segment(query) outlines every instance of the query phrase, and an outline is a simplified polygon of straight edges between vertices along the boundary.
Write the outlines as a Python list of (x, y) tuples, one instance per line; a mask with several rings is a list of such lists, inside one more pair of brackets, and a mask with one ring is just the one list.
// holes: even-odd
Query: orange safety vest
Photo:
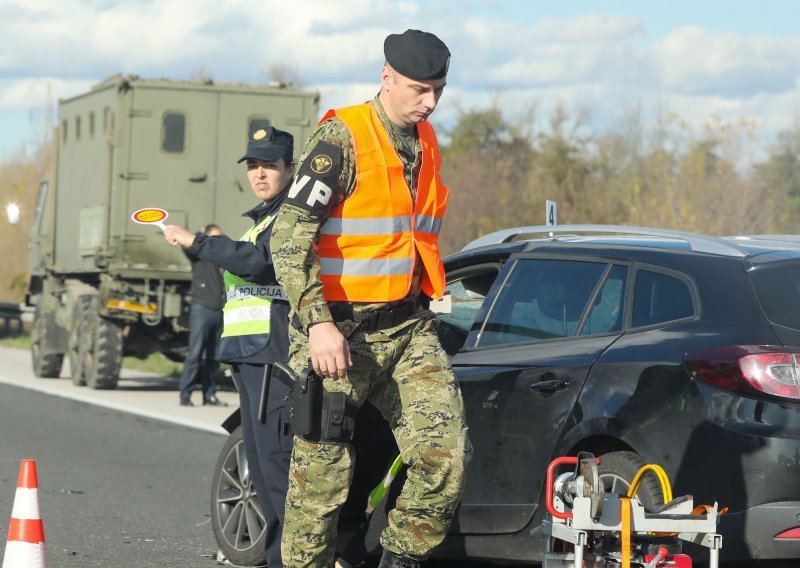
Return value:
[(321, 122), (335, 115), (348, 127), (354, 141), (356, 183), (352, 194), (338, 205), (321, 227), (318, 249), (323, 294), (327, 301), (386, 302), (403, 299), (411, 288), (416, 258), (422, 261), (422, 292), (433, 298), (442, 297), (445, 285), (445, 276), (438, 245), (438, 237), (449, 194), (439, 175), (441, 161), (434, 129), (425, 121), (417, 126), (422, 149), (422, 156), (415, 203), (404, 177), (404, 166), (390, 142), (387, 132), (373, 107), (367, 104), (328, 111)]

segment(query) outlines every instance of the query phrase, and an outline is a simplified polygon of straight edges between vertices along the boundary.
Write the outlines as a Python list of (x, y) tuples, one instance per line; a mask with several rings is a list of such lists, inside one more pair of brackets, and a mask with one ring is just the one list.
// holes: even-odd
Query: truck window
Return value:
[(166, 113), (163, 118), (162, 139), (162, 148), (165, 152), (172, 153), (183, 153), (185, 145), (185, 115), (178, 113)]
[(247, 132), (248, 140), (250, 134), (258, 130), (264, 129), (264, 130), (268, 129), (271, 125), (270, 120), (266, 118), (262, 118), (254, 117), (249, 122), (249, 127)]
[(75, 120), (75, 137), (76, 141), (80, 139), (81, 131), (81, 117), (76, 115)]
[(68, 132), (68, 122), (65, 118), (62, 122), (62, 140), (63, 144), (66, 144), (67, 140)]
[(95, 123), (95, 112), (91, 111), (88, 116), (88, 133), (90, 137), (94, 137)]

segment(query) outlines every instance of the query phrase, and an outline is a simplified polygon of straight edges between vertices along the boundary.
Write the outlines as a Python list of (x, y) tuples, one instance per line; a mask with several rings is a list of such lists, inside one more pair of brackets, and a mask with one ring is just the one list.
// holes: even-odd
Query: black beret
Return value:
[(446, 45), (434, 34), (417, 30), (409, 29), (401, 34), (390, 34), (384, 41), (384, 52), (387, 63), (398, 73), (415, 80), (425, 80), (440, 79), (446, 76), (449, 66), (451, 54)]
[(292, 134), (277, 129), (273, 127), (269, 127), (265, 129), (259, 129), (252, 132), (248, 138), (248, 143), (246, 153), (237, 163), (245, 160), (249, 158), (259, 159), (265, 161), (275, 161), (281, 158), (285, 158), (287, 162), (291, 162), (293, 151), (293, 138)]

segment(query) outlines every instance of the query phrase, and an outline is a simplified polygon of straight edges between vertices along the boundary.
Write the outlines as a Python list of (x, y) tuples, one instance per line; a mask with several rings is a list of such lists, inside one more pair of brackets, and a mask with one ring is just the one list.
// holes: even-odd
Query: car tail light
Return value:
[(781, 532), (774, 537), (776, 539), (800, 539), (800, 527), (794, 527), (796, 528), (789, 529)]
[(703, 349), (687, 353), (684, 357), (684, 361), (691, 374), (697, 379), (724, 389), (745, 394), (767, 395), (795, 401), (800, 400), (800, 352), (791, 351), (783, 347), (767, 346), (729, 346), (716, 348)]

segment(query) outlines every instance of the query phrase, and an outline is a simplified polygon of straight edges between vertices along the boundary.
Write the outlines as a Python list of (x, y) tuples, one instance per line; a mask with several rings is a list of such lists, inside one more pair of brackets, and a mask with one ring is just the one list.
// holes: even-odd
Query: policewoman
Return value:
[(220, 360), (231, 364), (240, 400), (244, 442), (250, 471), (267, 524), (266, 558), (270, 568), (282, 567), (280, 548), (292, 437), (286, 433), (287, 413), (283, 403), (288, 389), (281, 380), (271, 380), (264, 425), (258, 420), (264, 373), (267, 364), (288, 360), (288, 341), (287, 330), (289, 307), (285, 291), (277, 283), (269, 247), (272, 228), (279, 209), (289, 191), (295, 170), (293, 159), (293, 136), (289, 133), (271, 127), (250, 133), (246, 154), (238, 162), (246, 161), (248, 180), (254, 193), (261, 203), (244, 214), (254, 222), (238, 242), (224, 236), (211, 238), (201, 233), (193, 234), (179, 226), (168, 225), (164, 237), (172, 244), (183, 246), (200, 258), (214, 263), (225, 269), (223, 277), (227, 298), (223, 311), (224, 325), (220, 346)]
[[(292, 309), (290, 366), (300, 372), (310, 358), (314, 370), (323, 377), (325, 390), (345, 393), (349, 404), (357, 408), (369, 399), (389, 422), (405, 463), (409, 465), (407, 479), (380, 539), (384, 550), (379, 568), (417, 567), (443, 539), (450, 526), (463, 489), (468, 440), (461, 392), (435, 331), (436, 317), (425, 305), (444, 291), (445, 277), (438, 246), (438, 236), (449, 194), (439, 175), (441, 159), (434, 130), (427, 120), (443, 94), (451, 53), (438, 36), (414, 29), (385, 38), (380, 93), (368, 103), (328, 111), (305, 146), (295, 181), (275, 223), (271, 245), (278, 278), (288, 293)], [(327, 568), (333, 564), (337, 517), (347, 495), (353, 469), (353, 450), (347, 439), (296, 437), (290, 471), (282, 549), (285, 566)]]

